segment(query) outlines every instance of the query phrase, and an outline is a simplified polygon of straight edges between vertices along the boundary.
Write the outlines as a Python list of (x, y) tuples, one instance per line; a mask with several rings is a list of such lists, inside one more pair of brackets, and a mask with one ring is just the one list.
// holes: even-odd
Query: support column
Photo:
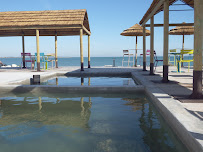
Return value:
[(146, 30), (144, 25), (143, 28), (143, 71), (146, 71)]
[(39, 30), (36, 30), (36, 36), (37, 50), (37, 71), (40, 71), (40, 57), (39, 44)]
[(183, 35), (183, 39), (182, 50), (184, 50), (184, 33)]
[(88, 35), (88, 68), (90, 68), (90, 35)]
[(22, 35), (22, 44), (23, 58), (23, 68), (27, 68), (25, 66), (25, 51), (24, 38), (24, 32)]
[(58, 63), (57, 50), (57, 31), (55, 34), (55, 67), (58, 68)]
[(83, 62), (84, 64), (83, 59), (83, 29), (80, 29), (80, 52), (81, 66), (81, 71), (84, 71), (84, 67)]
[(197, 98), (195, 99), (202, 98), (203, 98), (202, 95), (202, 60), (203, 42), (203, 8), (203, 1), (201, 0), (195, 0), (194, 3), (194, 61), (193, 78), (193, 92), (191, 96), (191, 98)]
[(136, 35), (136, 40), (135, 53), (135, 65), (133, 66), (137, 67), (137, 39), (138, 37)]
[(168, 81), (168, 51), (169, 35), (169, 31), (168, 33), (169, 29), (169, 0), (165, 0), (164, 3), (164, 39), (163, 54), (163, 80), (161, 80), (165, 83), (169, 82)]
[(150, 75), (154, 75), (154, 16), (152, 16), (150, 20), (150, 33), (151, 31), (150, 38)]

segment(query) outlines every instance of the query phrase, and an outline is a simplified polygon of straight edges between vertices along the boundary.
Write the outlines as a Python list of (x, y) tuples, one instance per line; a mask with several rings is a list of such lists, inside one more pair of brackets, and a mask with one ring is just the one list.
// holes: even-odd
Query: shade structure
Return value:
[[(137, 66), (137, 36), (143, 36), (143, 27), (138, 24), (136, 24), (131, 27), (123, 31), (120, 35), (125, 36), (136, 36), (136, 41), (135, 56), (135, 66)], [(150, 31), (146, 29), (145, 32), (147, 37), (148, 36), (150, 35)]]
[(90, 32), (89, 23), (88, 19), (87, 12), (84, 8), (79, 10), (62, 10), (40, 11), (28, 11), (6, 12), (0, 12), (0, 36), (22, 36), (22, 33), (24, 33), (24, 36), (34, 36), (36, 35), (35, 30), (38, 29), (40, 30), (40, 36), (55, 36), (56, 31), (58, 36), (76, 35), (80, 35), (80, 29), (81, 27), (87, 29), (85, 30), (84, 31), (84, 35), (88, 35)]
[(184, 35), (190, 35), (194, 34), (194, 27), (192, 26), (185, 26), (183, 25), (187, 23), (183, 22), (183, 24), (182, 22), (183, 26), (178, 26), (173, 29), (172, 28), (169, 32), (170, 35), (183, 35), (183, 42), (182, 49), (184, 49)]
[[(91, 34), (89, 24), (88, 17), (86, 9), (79, 9), (75, 10), (60, 10), (38, 11), (20, 11), (4, 12), (0, 12), (0, 37), (13, 36), (22, 36), (23, 43), (23, 55), (25, 52), (24, 45), (24, 36), (36, 36), (37, 46), (37, 71), (40, 71), (39, 36), (55, 36), (55, 54), (56, 68), (58, 67), (57, 50), (57, 36), (74, 36), (79, 35), (81, 38), (84, 34), (90, 36)], [(84, 42), (80, 41), (81, 47), (81, 60), (82, 62), (83, 60), (83, 54), (82, 43)], [(25, 59), (24, 54), (23, 57), (23, 66), (25, 69)], [(81, 71), (83, 68), (83, 63), (81, 62)], [(81, 33), (82, 30), (82, 35)]]

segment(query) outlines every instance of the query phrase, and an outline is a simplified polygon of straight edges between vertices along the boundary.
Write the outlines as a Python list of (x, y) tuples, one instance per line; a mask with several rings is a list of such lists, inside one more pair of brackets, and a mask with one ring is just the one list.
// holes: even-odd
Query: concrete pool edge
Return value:
[(58, 93), (97, 93), (119, 93), (134, 93), (135, 91), (139, 91), (144, 92), (144, 88), (142, 85), (134, 86), (95, 86), (58, 86), (52, 85), (54, 86), (40, 85), (2, 85), (0, 86), (0, 90), (1, 92), (5, 92), (24, 93), (29, 92), (33, 93), (42, 92), (46, 92), (53, 93), (51, 92)]
[[(104, 93), (112, 93), (110, 92), (118, 93), (122, 92), (123, 93), (129, 93), (129, 92), (133, 93), (136, 91), (141, 91), (139, 90), (145, 91), (148, 96), (152, 99), (153, 103), (163, 117), (167, 122), (172, 129), (177, 135), (179, 138), (185, 145), (190, 151), (203, 151), (203, 146), (202, 137), (200, 142), (194, 133), (199, 133), (203, 134), (203, 130), (200, 128), (203, 126), (202, 122), (200, 122), (193, 117), (189, 118), (187, 116), (191, 117), (190, 116), (192, 115), (181, 106), (179, 101), (175, 100), (170, 96), (161, 90), (155, 87), (154, 83), (145, 79), (144, 78), (138, 71), (135, 72), (131, 72), (132, 78), (141, 85), (130, 87), (124, 88), (123, 86), (117, 87), (106, 86), (106, 90), (104, 90), (105, 86), (100, 87), (94, 86), (77, 86), (79, 87), (71, 86), (57, 86), (57, 89), (60, 93), (60, 89), (63, 90), (63, 88), (67, 91), (66, 89), (71, 90), (69, 91), (77, 92), (76, 89), (83, 90), (85, 89), (87, 92), (94, 93), (99, 93), (97, 89)], [(24, 93), (32, 91), (35, 92), (39, 92), (43, 90), (47, 92), (51, 91), (56, 91), (56, 86), (49, 86), (48, 88), (45, 86), (33, 86), (13, 85), (1, 85), (0, 90), (1, 91), (6, 91), (4, 90), (18, 92), (18, 90), (24, 92)], [(39, 73), (43, 77), (51, 76), (56, 75), (62, 75), (67, 72), (63, 71), (61, 72), (43, 73)], [(196, 131), (196, 126), (200, 126)], [(117, 72), (116, 74), (120, 74), (121, 72)], [(101, 71), (98, 75), (102, 73)], [(19, 78), (19, 83), (21, 82)], [(126, 72), (122, 72), (124, 74)], [(173, 104), (170, 103), (173, 102)]]
[(155, 87), (155, 86), (152, 82), (145, 79), (144, 79), (142, 75), (137, 72), (132, 72), (132, 75), (144, 86), (146, 94), (150, 97), (152, 102), (158, 110), (159, 112), (162, 116), (179, 138), (182, 142), (188, 149), (190, 151), (195, 151), (200, 152), (198, 151), (203, 151), (203, 139), (198, 137), (198, 134), (203, 134), (203, 128), (202, 130), (203, 122), (201, 121), (191, 114), (184, 108), (183, 107), (179, 101), (174, 99), (169, 95), (160, 89)]

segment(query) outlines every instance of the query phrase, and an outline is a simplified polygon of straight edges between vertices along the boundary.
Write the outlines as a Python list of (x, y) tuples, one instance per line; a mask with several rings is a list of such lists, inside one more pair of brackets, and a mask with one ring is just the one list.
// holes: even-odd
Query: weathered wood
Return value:
[(164, 3), (164, 42), (163, 51), (164, 49), (163, 54), (163, 82), (168, 82), (168, 51), (169, 35), (169, 31), (168, 33), (169, 29), (169, 0), (165, 0)]
[(84, 66), (83, 62), (84, 64), (83, 57), (83, 30), (81, 27), (80, 32), (80, 52), (81, 66), (81, 71), (84, 71)]
[(88, 68), (90, 68), (90, 35), (88, 35)]
[(143, 26), (143, 71), (146, 71), (146, 39), (145, 26)]
[(37, 51), (37, 71), (40, 71), (40, 56), (39, 43), (39, 30), (36, 30), (36, 37)]
[(137, 67), (137, 39), (138, 37), (136, 35), (136, 40), (135, 53), (135, 67)]
[(23, 59), (23, 68), (27, 68), (25, 66), (25, 50), (24, 37), (24, 33), (22, 33), (22, 45)]
[(141, 25), (145, 25), (146, 22), (150, 19), (151, 19), (152, 15), (153, 17), (157, 11), (164, 2), (164, 0), (159, 0), (159, 1), (154, 8), (147, 17), (141, 24)]
[(87, 30), (84, 26), (82, 26), (83, 29), (90, 37), (91, 33), (91, 32)]
[(58, 68), (58, 63), (57, 50), (57, 31), (55, 34), (55, 67)]
[(203, 1), (201, 0), (195, 0), (194, 3), (194, 25), (195, 23), (194, 30), (194, 61), (193, 78), (193, 92), (191, 96), (193, 98), (203, 98), (202, 95), (202, 60), (203, 42), (203, 34), (202, 36), (203, 30), (203, 8)]
[[(172, 23), (168, 25), (171, 26), (194, 26), (194, 23), (183, 23), (185, 24), (181, 23)], [(165, 25), (163, 24), (154, 24), (154, 27), (162, 27)], [(146, 27), (150, 27), (150, 24), (145, 24)]]
[(150, 29), (150, 33), (151, 31), (150, 36), (150, 75), (153, 75), (154, 73), (154, 16), (152, 16), (150, 20), (150, 26), (151, 24)]
[(35, 30), (36, 29), (41, 29), (39, 30), (44, 29), (64, 29), (75, 28), (79, 28), (80, 30), (81, 26), (82, 25), (67, 25), (63, 26), (65, 25), (61, 26), (50, 26), (46, 25), (48, 26), (24, 26), (18, 27), (20, 26), (15, 26), (9, 27), (11, 26), (7, 27), (9, 26), (2, 26), (0, 29), (1, 30), (27, 30), (31, 29)]

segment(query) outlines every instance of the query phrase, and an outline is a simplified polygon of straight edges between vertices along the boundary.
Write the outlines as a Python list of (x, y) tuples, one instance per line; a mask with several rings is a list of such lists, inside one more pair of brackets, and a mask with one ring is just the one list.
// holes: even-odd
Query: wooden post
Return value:
[(184, 50), (184, 33), (183, 35), (183, 39), (182, 50)]
[(25, 66), (25, 51), (24, 38), (24, 32), (22, 35), (22, 44), (23, 58), (23, 68), (27, 68)]
[(203, 14), (203, 1), (201, 0), (195, 0), (194, 3), (194, 61), (193, 78), (193, 92), (191, 96), (191, 98), (202, 98), (202, 60), (203, 42)]
[(80, 29), (80, 52), (81, 66), (81, 71), (84, 71), (84, 67), (83, 62), (84, 64), (83, 59), (83, 29)]
[(58, 68), (58, 63), (57, 50), (57, 31), (55, 34), (55, 67)]
[(90, 35), (88, 35), (88, 68), (90, 68)]
[(135, 49), (136, 47), (135, 52), (135, 67), (137, 67), (137, 35), (136, 37), (136, 45)]
[(36, 30), (36, 36), (37, 50), (37, 71), (40, 71), (40, 57), (39, 44), (39, 30)]
[(163, 80), (161, 80), (165, 83), (169, 82), (168, 81), (168, 51), (169, 31), (168, 33), (169, 29), (169, 0), (165, 0), (164, 3), (164, 39), (163, 54)]
[[(183, 39), (182, 50), (184, 50), (184, 33), (183, 35)], [(182, 59), (184, 59), (183, 53), (182, 55)], [(183, 61), (181, 64), (182, 68), (183, 66)]]
[(143, 26), (143, 71), (146, 71), (146, 35), (145, 26)]
[(150, 39), (150, 75), (154, 75), (154, 16), (152, 16), (150, 20), (150, 32), (151, 30)]

